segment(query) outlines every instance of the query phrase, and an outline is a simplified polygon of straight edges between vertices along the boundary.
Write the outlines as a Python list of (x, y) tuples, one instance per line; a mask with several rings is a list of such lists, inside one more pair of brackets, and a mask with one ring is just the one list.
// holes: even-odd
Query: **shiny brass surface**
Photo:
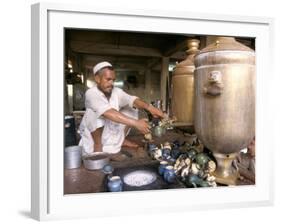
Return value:
[(238, 153), (225, 154), (217, 153), (213, 153), (217, 163), (217, 166), (215, 171), (213, 175), (216, 177), (216, 182), (227, 185), (236, 185), (237, 178), (239, 177), (239, 174), (237, 169), (233, 166), (233, 162), (236, 158)]
[[(255, 135), (255, 54), (253, 50), (237, 42), (232, 38), (218, 37), (215, 42), (198, 53), (195, 57), (195, 105), (194, 109), (195, 119), (194, 118), (195, 131), (202, 143), (214, 153), (226, 155), (238, 152), (242, 149), (246, 148)], [(228, 180), (237, 176), (230, 170), (230, 166), (220, 166), (219, 174), (228, 173)], [(226, 162), (216, 161), (222, 164)], [(222, 177), (224, 180), (224, 175), (217, 175)]]
[(172, 110), (173, 116), (177, 117), (177, 121), (183, 123), (188, 126), (193, 126), (193, 118), (194, 96), (194, 68), (195, 70), (194, 61), (194, 55), (200, 51), (198, 49), (200, 41), (196, 39), (191, 39), (187, 41), (188, 50), (186, 52), (188, 57), (183, 61), (177, 64), (174, 70), (172, 78)]

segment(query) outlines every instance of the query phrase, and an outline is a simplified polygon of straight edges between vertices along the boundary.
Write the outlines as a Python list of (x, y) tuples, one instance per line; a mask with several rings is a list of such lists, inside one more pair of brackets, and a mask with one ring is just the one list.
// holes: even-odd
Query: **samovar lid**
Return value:
[(255, 65), (255, 51), (244, 45), (236, 41), (234, 37), (215, 37), (214, 43), (210, 44), (195, 55), (194, 61), (196, 69), (202, 66), (222, 64), (244, 64)]
[(253, 52), (254, 51), (250, 48), (236, 41), (234, 37), (218, 37), (220, 36), (216, 37), (214, 43), (211, 44), (206, 47), (199, 52), (198, 54), (209, 52), (218, 51), (249, 51)]
[(199, 52), (199, 45), (200, 41), (197, 39), (188, 39), (187, 42), (187, 48), (186, 52), (187, 56), (185, 60), (181, 61), (181, 62), (176, 64), (175, 69), (174, 67), (173, 75), (179, 75), (189, 73), (193, 73), (195, 67), (194, 62), (194, 58), (195, 54)]

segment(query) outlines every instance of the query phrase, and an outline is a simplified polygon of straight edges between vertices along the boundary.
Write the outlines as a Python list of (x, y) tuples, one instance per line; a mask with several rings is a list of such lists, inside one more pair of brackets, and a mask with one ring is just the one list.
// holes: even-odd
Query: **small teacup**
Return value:
[(154, 154), (157, 149), (158, 149), (156, 145), (151, 143), (149, 143), (148, 146), (148, 152), (151, 157), (153, 157)]
[(164, 180), (169, 183), (174, 183), (176, 180), (176, 176), (173, 166), (168, 166), (165, 168), (164, 175)]
[(171, 151), (169, 148), (163, 148), (162, 151), (162, 155), (163, 159), (168, 159), (170, 157)]
[(150, 143), (148, 145), (148, 149), (151, 150), (155, 150), (157, 148), (156, 144)]
[(123, 184), (121, 178), (118, 176), (113, 176), (109, 178), (107, 186), (108, 186), (108, 190), (111, 192), (118, 192), (122, 191), (123, 187)]
[(160, 175), (163, 175), (166, 167), (168, 166), (168, 162), (166, 161), (161, 161), (159, 167), (158, 166), (158, 171)]

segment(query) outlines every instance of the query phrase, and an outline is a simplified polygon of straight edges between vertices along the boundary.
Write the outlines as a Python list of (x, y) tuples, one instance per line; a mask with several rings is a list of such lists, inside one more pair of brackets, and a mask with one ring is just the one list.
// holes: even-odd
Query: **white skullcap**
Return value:
[(102, 69), (106, 67), (113, 67), (109, 62), (103, 61), (105, 62), (101, 62), (95, 65), (95, 67), (93, 69), (93, 73), (95, 76), (97, 72)]

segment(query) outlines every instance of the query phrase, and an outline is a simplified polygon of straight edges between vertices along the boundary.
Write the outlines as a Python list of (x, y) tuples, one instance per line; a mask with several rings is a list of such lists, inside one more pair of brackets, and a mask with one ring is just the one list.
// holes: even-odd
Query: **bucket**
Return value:
[(64, 153), (64, 165), (66, 169), (70, 169), (79, 168), (81, 166), (82, 148), (81, 146), (76, 146), (77, 145), (73, 146), (69, 146), (65, 148)]

